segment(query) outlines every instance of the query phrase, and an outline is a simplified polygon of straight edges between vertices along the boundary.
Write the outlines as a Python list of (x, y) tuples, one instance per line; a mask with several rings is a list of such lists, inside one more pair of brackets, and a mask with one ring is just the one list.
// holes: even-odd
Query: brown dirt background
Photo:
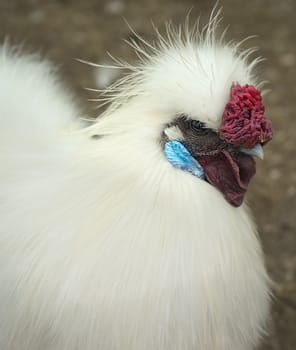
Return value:
[[(219, 3), (223, 8), (224, 25), (231, 24), (226, 38), (240, 40), (250, 35), (258, 35), (244, 46), (258, 46), (260, 55), (267, 59), (259, 67), (258, 72), (263, 80), (268, 80), (271, 91), (265, 98), (266, 110), (273, 122), (274, 139), (265, 149), (265, 160), (257, 163), (257, 175), (251, 185), (248, 198), (257, 221), (269, 271), (275, 283), (274, 292), (273, 316), (270, 333), (260, 350), (296, 350), (296, 242), (295, 238), (296, 224), (296, 176), (295, 147), (296, 109), (294, 104), (296, 97), (296, 0), (226, 0)], [(94, 69), (75, 61), (74, 57), (96, 62), (109, 62), (107, 50), (115, 56), (133, 61), (134, 56), (122, 39), (129, 39), (132, 34), (122, 18), (125, 17), (133, 28), (141, 35), (148, 39), (153, 39), (153, 31), (150, 22), (151, 18), (158, 27), (163, 28), (164, 21), (171, 19), (176, 23), (183, 23), (187, 13), (192, 7), (191, 18), (193, 22), (201, 13), (202, 23), (206, 21), (215, 1), (195, 0), (105, 0), (0, 0), (0, 37), (1, 43), (7, 35), (12, 43), (22, 43), (27, 51), (37, 50), (54, 62), (58, 64), (62, 76), (77, 96), (79, 103), (87, 114), (95, 116), (94, 104), (86, 100), (94, 96), (83, 87), (95, 87)]]

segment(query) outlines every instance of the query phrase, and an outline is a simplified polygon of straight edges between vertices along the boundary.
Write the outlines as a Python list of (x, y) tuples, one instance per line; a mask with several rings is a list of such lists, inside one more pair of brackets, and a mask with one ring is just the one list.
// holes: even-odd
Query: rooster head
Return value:
[(193, 119), (185, 114), (180, 115), (164, 129), (163, 140), (167, 159), (176, 167), (190, 172), (205, 180), (222, 192), (229, 203), (235, 206), (241, 206), (249, 181), (256, 171), (256, 167), (253, 156), (263, 158), (263, 151), (262, 146), (272, 138), (271, 123), (264, 115), (264, 109), (260, 92), (254, 86), (247, 84), (242, 86), (237, 83), (230, 88), (230, 100), (226, 105), (221, 117), (221, 123), (218, 129), (208, 128), (205, 121)]
[[(185, 26), (184, 33), (168, 26), (166, 39), (157, 30), (158, 42), (153, 46), (134, 33), (138, 40), (131, 43), (141, 60), (137, 66), (128, 66), (132, 73), (113, 85), (106, 93), (116, 97), (106, 113), (110, 116), (119, 114), (115, 111), (125, 109), (124, 118), (131, 120), (119, 121), (123, 132), (127, 132), (152, 129), (154, 139), (159, 144), (167, 159), (173, 166), (189, 172), (198, 177), (197, 181), (206, 181), (220, 191), (231, 205), (238, 206), (242, 204), (249, 182), (256, 170), (254, 156), (263, 157), (262, 146), (272, 138), (271, 124), (264, 114), (264, 108), (258, 82), (253, 72), (254, 67), (260, 59), (249, 62), (249, 56), (254, 50), (240, 51), (239, 44), (225, 43), (222, 37), (217, 39), (216, 31), (219, 20), (217, 15), (203, 31), (196, 29), (191, 31)], [(151, 137), (151, 132), (147, 132), (147, 137)], [(119, 113), (121, 119), (123, 113)]]

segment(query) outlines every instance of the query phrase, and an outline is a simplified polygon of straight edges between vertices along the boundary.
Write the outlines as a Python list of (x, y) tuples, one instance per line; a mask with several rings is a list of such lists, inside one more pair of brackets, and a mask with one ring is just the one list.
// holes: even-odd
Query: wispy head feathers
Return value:
[[(219, 30), (221, 19), (220, 10), (214, 9), (206, 26), (201, 27), (198, 20), (191, 27), (189, 13), (183, 25), (175, 26), (169, 21), (166, 25), (164, 34), (159, 31), (154, 24), (152, 24), (155, 34), (155, 40), (150, 43), (137, 33), (128, 25), (133, 35), (132, 39), (127, 42), (136, 53), (138, 60), (134, 63), (129, 63), (123, 60), (115, 58), (110, 55), (115, 64), (107, 67), (114, 69), (123, 69), (128, 72), (121, 78), (104, 90), (95, 90), (102, 95), (96, 101), (101, 102), (100, 107), (107, 105), (108, 106), (103, 115), (110, 115), (121, 106), (130, 103), (136, 103), (138, 108), (146, 110), (165, 111), (172, 114), (181, 113), (190, 113), (193, 118), (202, 115), (204, 115), (213, 128), (218, 120), (225, 104), (232, 82), (238, 82), (242, 84), (251, 83), (258, 88), (258, 82), (253, 72), (254, 66), (263, 59), (259, 57), (248, 62), (250, 57), (257, 49), (253, 48), (245, 50), (241, 50), (241, 46), (249, 37), (237, 43), (231, 41), (226, 43), (225, 36), (227, 28), (223, 31)], [(218, 107), (211, 111), (211, 105)], [(202, 108), (203, 104), (209, 108)], [(97, 67), (101, 65), (90, 64)]]

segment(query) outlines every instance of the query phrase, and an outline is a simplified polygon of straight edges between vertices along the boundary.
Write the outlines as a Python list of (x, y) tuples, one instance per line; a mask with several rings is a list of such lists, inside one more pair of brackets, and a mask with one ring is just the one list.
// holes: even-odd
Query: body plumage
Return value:
[[(0, 349), (7, 350), (250, 350), (255, 348), (263, 333), (269, 310), (269, 283), (255, 226), (245, 203), (238, 207), (232, 206), (215, 186), (184, 171), (173, 168), (164, 155), (161, 138), (164, 129), (181, 113), (202, 121), (213, 130), (218, 130), (232, 83), (259, 85), (253, 73), (253, 63), (247, 64), (246, 54), (238, 52), (238, 47), (215, 39), (214, 22), (202, 37), (196, 38), (189, 33), (184, 38), (165, 44), (162, 38), (152, 57), (139, 65), (130, 76), (106, 92), (117, 96), (105, 114), (87, 128), (78, 120), (79, 112), (72, 99), (64, 91), (50, 65), (34, 57), (23, 56), (4, 46), (0, 52), (0, 117), (1, 121), (0, 156), (1, 165), (0, 178)], [(180, 140), (180, 130), (175, 131), (176, 139)]]

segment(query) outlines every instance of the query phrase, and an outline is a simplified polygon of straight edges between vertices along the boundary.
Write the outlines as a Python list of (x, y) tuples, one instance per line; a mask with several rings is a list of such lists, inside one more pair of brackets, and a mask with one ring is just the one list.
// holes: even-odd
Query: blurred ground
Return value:
[[(265, 253), (268, 268), (275, 283), (275, 295), (271, 336), (267, 338), (262, 350), (296, 350), (296, 241), (295, 237), (296, 225), (296, 164), (295, 159), (296, 111), (295, 105), (296, 93), (296, 20), (296, 1), (292, 0), (275, 1), (271, 0), (220, 0), (223, 7), (224, 24), (230, 26), (227, 37), (239, 40), (254, 34), (259, 35), (245, 45), (258, 46), (260, 54), (268, 60), (261, 64), (258, 72), (262, 77), (270, 82), (268, 87), (272, 90), (265, 98), (267, 113), (273, 121), (274, 140), (265, 148), (266, 160), (258, 163), (258, 175), (252, 182), (249, 200), (256, 216)], [(106, 50), (115, 56), (130, 60), (135, 59), (122, 39), (128, 39), (132, 34), (122, 18), (123, 15), (135, 30), (141, 35), (150, 40), (153, 36), (150, 19), (161, 28), (165, 20), (171, 19), (177, 23), (182, 23), (189, 9), (193, 7), (191, 14), (192, 21), (200, 14), (205, 22), (215, 1), (173, 0), (111, 0), (107, 1), (99, 0), (0, 0), (0, 41), (8, 34), (12, 43), (23, 43), (27, 50), (37, 50), (59, 65), (62, 75), (76, 93), (86, 113), (95, 116), (94, 104), (87, 103), (87, 98), (95, 96), (86, 91), (82, 87), (102, 87), (115, 77), (108, 71), (96, 70), (73, 60), (79, 58), (99, 63), (110, 62)]]

